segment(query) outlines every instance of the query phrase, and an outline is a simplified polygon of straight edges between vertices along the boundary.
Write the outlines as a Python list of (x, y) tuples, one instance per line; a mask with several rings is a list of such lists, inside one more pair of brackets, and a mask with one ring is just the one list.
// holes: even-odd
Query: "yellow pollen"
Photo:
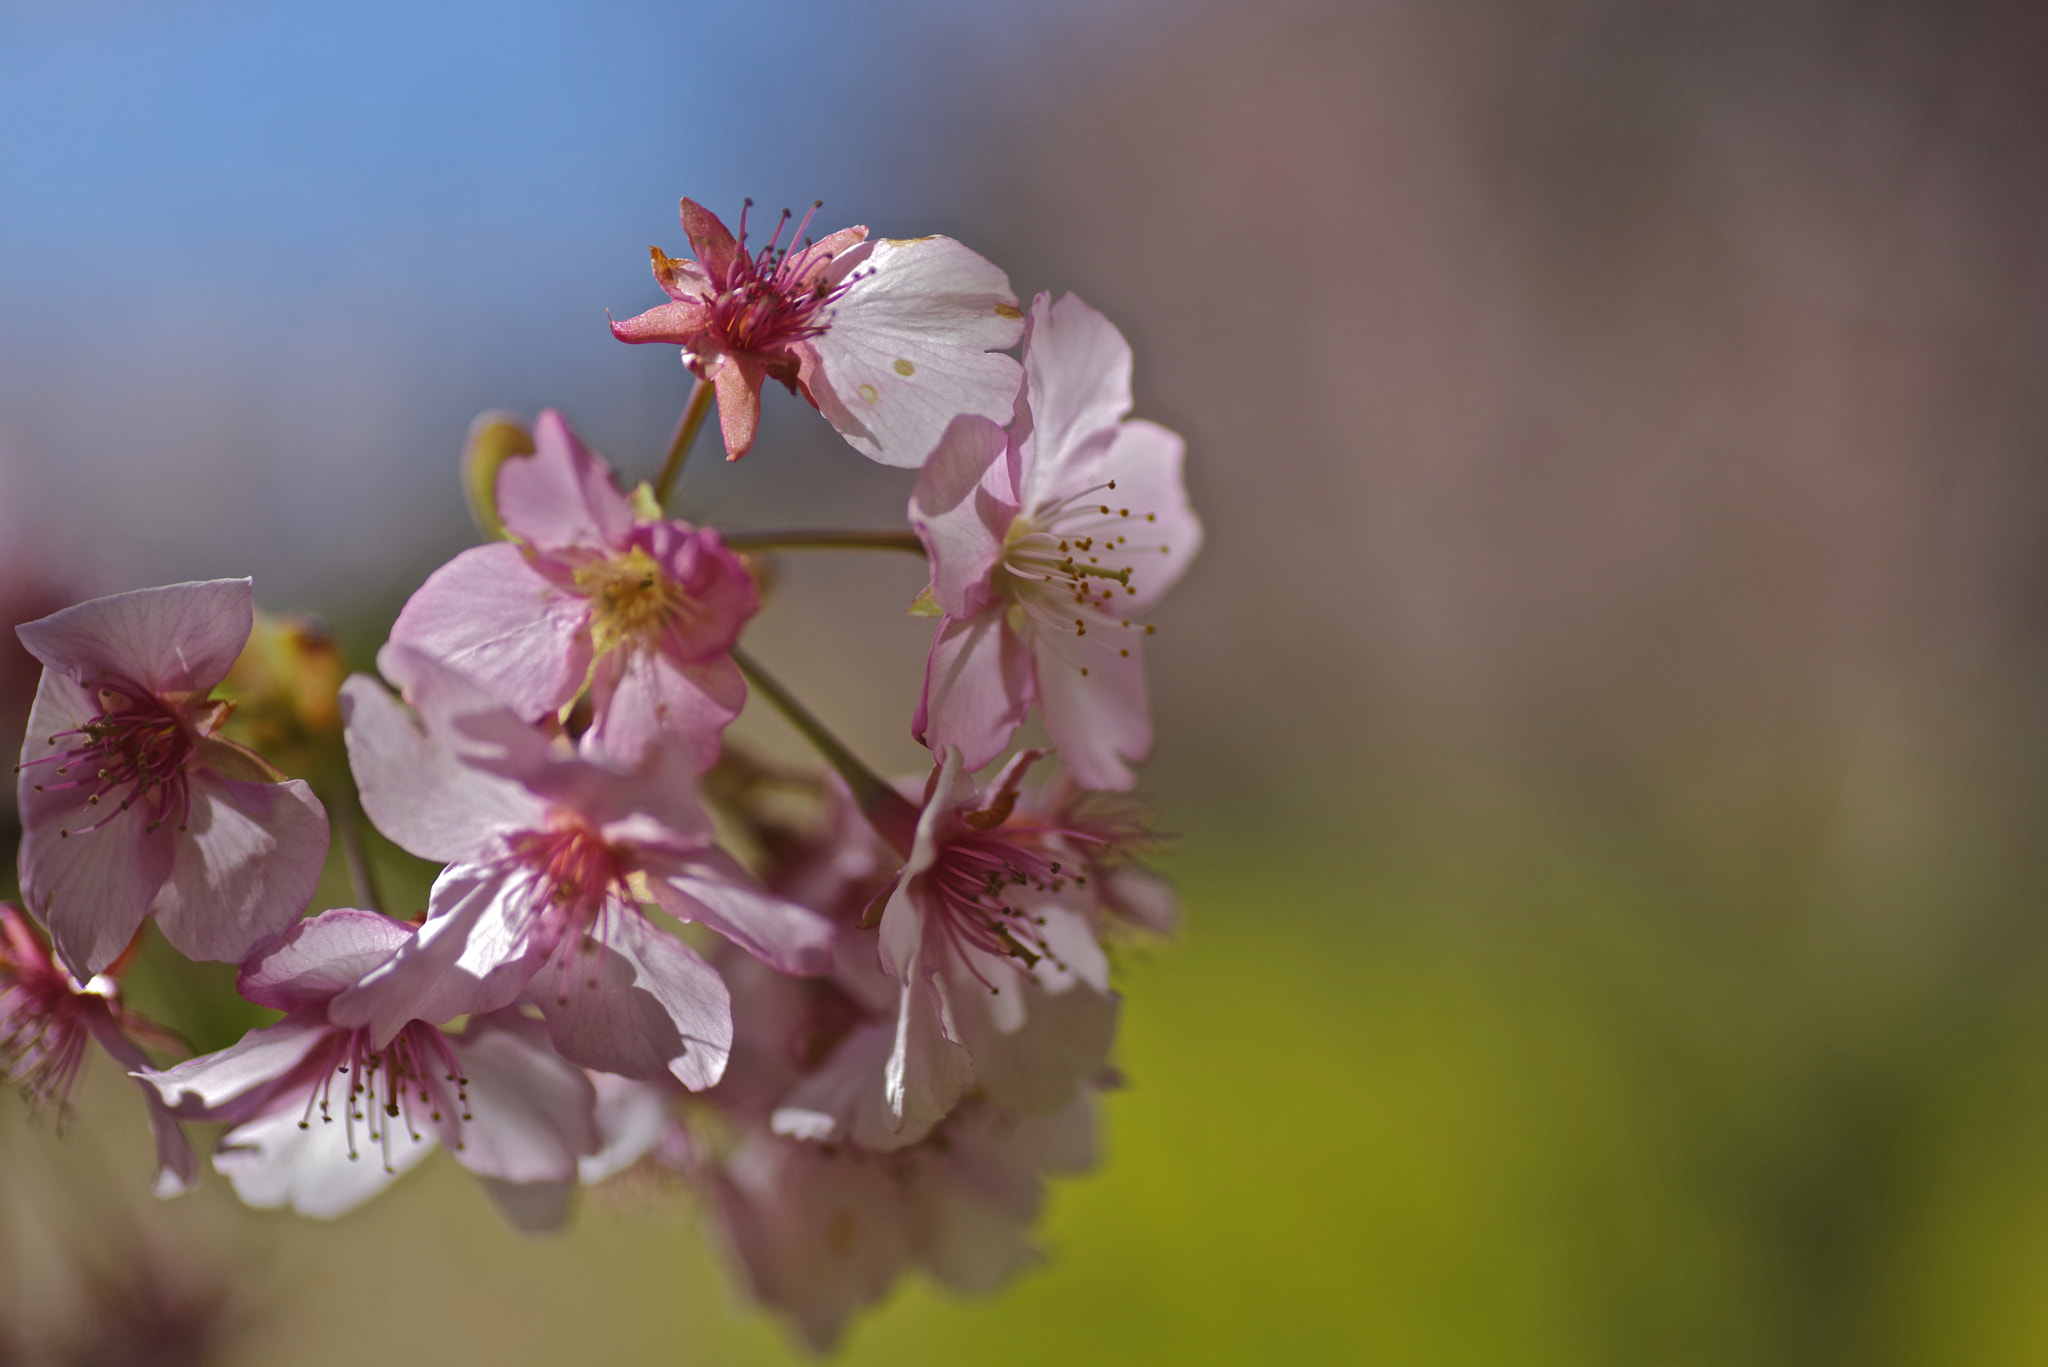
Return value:
[(893, 362), (892, 369), (901, 376), (908, 377), (915, 373), (915, 365), (907, 359), (898, 358)]
[(653, 558), (644, 550), (636, 546), (622, 555), (589, 563), (575, 572), (575, 585), (587, 596), (592, 608), (591, 628), (595, 650), (601, 654), (625, 643), (656, 636), (678, 616), (693, 607), (681, 587), (666, 578)]

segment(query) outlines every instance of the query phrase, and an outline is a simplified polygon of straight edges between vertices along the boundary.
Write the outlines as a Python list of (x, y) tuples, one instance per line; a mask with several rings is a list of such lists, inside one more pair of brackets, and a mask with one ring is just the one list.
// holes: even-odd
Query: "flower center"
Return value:
[[(1151, 624), (1134, 624), (1119, 610), (1118, 599), (1138, 593), (1133, 579), (1143, 572), (1147, 558), (1167, 554), (1168, 546), (1145, 532), (1156, 525), (1156, 513), (1102, 501), (1117, 488), (1113, 480), (1016, 515), (1006, 534), (997, 585), (1012, 598), (1012, 624), (1021, 630), (1027, 623), (1043, 631), (1080, 638), (1090, 631), (1154, 635)], [(1120, 652), (1127, 657), (1131, 648), (1125, 643)]]
[(825, 309), (853, 283), (851, 277), (833, 288), (821, 278), (831, 258), (795, 245), (818, 205), (814, 204), (792, 234), (787, 247), (779, 241), (791, 215), (784, 211), (769, 242), (753, 255), (745, 250), (748, 201), (741, 214), (736, 258), (712, 305), (713, 325), (729, 350), (773, 355), (826, 331)]
[[(946, 842), (924, 874), (924, 905), (934, 910), (956, 950), (974, 949), (994, 956), (1020, 959), (1028, 969), (1044, 957), (1060, 963), (1047, 945), (1042, 929), (1045, 919), (1017, 901), (1019, 893), (1058, 894), (1070, 886), (1085, 887), (1085, 876), (1064, 872), (1062, 862), (1051, 855), (1041, 830), (1019, 832), (1020, 839), (971, 829)], [(962, 958), (972, 968), (972, 956)]]
[(381, 1050), (373, 1048), (369, 1029), (337, 1032), (315, 1066), (320, 1070), (309, 1092), (299, 1128), (309, 1129), (316, 1108), (323, 1123), (335, 1122), (337, 1103), (346, 1132), (350, 1160), (360, 1158), (356, 1129), (381, 1153), (386, 1170), (391, 1171), (392, 1120), (398, 1120), (412, 1143), (421, 1141), (421, 1121), (440, 1127), (452, 1115), (460, 1150), (460, 1123), (472, 1119), (466, 1094), (467, 1078), (441, 1030), (413, 1020)]
[(83, 834), (100, 828), (139, 803), (150, 809), (149, 832), (174, 817), (181, 830), (190, 808), (186, 767), (196, 745), (184, 720), (149, 691), (123, 680), (111, 679), (93, 692), (99, 715), (81, 727), (51, 735), (49, 745), (65, 748), (20, 767), (56, 765), (49, 782), (34, 785), (36, 792), (77, 790), (88, 807), (110, 807), (100, 819), (78, 830), (60, 829), (60, 835)]
[(95, 994), (78, 994), (62, 971), (49, 965), (20, 961), (0, 946), (0, 1077), (17, 1086), (33, 1109), (53, 1104), (61, 1117), (68, 1109), (69, 1097), (91, 1036), (84, 1014), (93, 1009), (107, 1010), (105, 999)]
[(591, 629), (594, 647), (599, 655), (626, 644), (646, 642), (661, 635), (673, 623), (696, 615), (696, 607), (684, 587), (665, 576), (656, 560), (643, 547), (635, 546), (620, 555), (592, 561), (574, 571), (574, 583), (592, 605)]
[(608, 902), (621, 898), (630, 899), (625, 870), (616, 852), (595, 829), (580, 821), (566, 820), (547, 830), (518, 832), (507, 838), (513, 857), (526, 870), (534, 885), (533, 903), (536, 909), (559, 908), (569, 923), (564, 929), (583, 931), (599, 921)]

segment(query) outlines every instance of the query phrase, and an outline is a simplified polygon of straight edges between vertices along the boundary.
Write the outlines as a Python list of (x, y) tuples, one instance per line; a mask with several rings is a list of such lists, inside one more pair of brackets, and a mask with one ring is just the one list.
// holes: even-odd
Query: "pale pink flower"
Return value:
[(1129, 345), (1106, 319), (1071, 294), (1056, 303), (1044, 293), (1035, 299), (1024, 351), (1025, 384), (1017, 419), (1007, 433), (982, 416), (955, 419), (919, 477), (909, 515), (932, 560), (932, 595), (943, 615), (929, 658), (913, 732), (938, 755), (957, 745), (971, 771), (997, 757), (1037, 700), (1049, 734), (1079, 782), (1092, 789), (1128, 789), (1135, 780), (1129, 766), (1150, 752), (1151, 727), (1142, 666), (1145, 615), (1184, 572), (1202, 540), (1182, 483), (1183, 442), (1176, 434), (1148, 422), (1125, 420), (1131, 406)]
[(324, 861), (329, 833), (324, 810), (305, 782), (285, 779), (254, 753), (217, 736), (230, 705), (209, 700), (250, 635), (254, 607), (249, 579), (178, 584), (92, 600), (16, 628), (21, 640), (45, 666), (23, 750), (18, 793), (23, 826), (20, 866), (25, 899), (44, 913), (60, 957), (81, 980), (97, 975), (123, 952), (146, 916), (154, 915), (169, 942), (189, 958), (234, 961), (304, 912)]
[(497, 509), (514, 540), (466, 549), (432, 575), (403, 608), (390, 637), (471, 675), (529, 721), (560, 708), (590, 683), (595, 736), (613, 754), (635, 760), (658, 735), (682, 737), (699, 769), (716, 760), (722, 731), (745, 704), (745, 682), (727, 653), (759, 601), (753, 576), (715, 531), (641, 514), (618, 488), (605, 461), (581, 443), (558, 411), (546, 410), (535, 421), (534, 453), (506, 460), (497, 470)]
[(919, 1266), (944, 1286), (972, 1294), (989, 1293), (1040, 1257), (1027, 1234), (1043, 1203), (1045, 1177), (1086, 1171), (1097, 1162), (1093, 1092), (1083, 1089), (1057, 1112), (1041, 1116), (1017, 1116), (979, 1099), (961, 1107), (928, 1141), (887, 1154), (791, 1141), (756, 1132), (730, 1154), (713, 1178), (718, 1225), (755, 1298), (787, 1315), (807, 1345), (818, 1352), (830, 1350), (855, 1312), (882, 1299), (905, 1267)]
[[(880, 965), (901, 988), (881, 1081), (891, 1130), (916, 1134), (940, 1120), (976, 1083), (1006, 1103), (1041, 1111), (1064, 1105), (1079, 1080), (1100, 1070), (1114, 1032), (1118, 1001), (1109, 989), (1107, 961), (1091, 923), (1095, 897), (1078, 865), (1100, 837), (1088, 829), (1063, 827), (1019, 807), (1019, 784), (1038, 752), (1020, 753), (985, 789), (975, 784), (954, 747), (932, 779), (910, 852), (880, 916)], [(830, 1116), (852, 1082), (868, 1075), (870, 1059), (848, 1058), (815, 1097), (792, 1096), (791, 1103)]]
[[(82, 985), (57, 962), (22, 910), (11, 904), (0, 904), (0, 1077), (21, 1088), (33, 1106), (52, 1106), (61, 1118), (68, 1109), (71, 1092), (92, 1040), (127, 1072), (150, 1066), (137, 1040), (138, 1036), (160, 1043), (172, 1042), (161, 1028), (125, 1008), (115, 978), (104, 974)], [(164, 1198), (188, 1191), (197, 1178), (197, 1162), (175, 1118), (151, 1089), (142, 1088), (159, 1158), (155, 1193)]]
[(379, 656), (384, 673), (401, 681), (420, 716), (415, 720), (377, 681), (358, 675), (344, 687), (348, 747), (366, 810), (378, 828), (408, 852), (448, 863), (434, 885), (425, 924), (418, 938), (335, 1003), (336, 1021), (371, 1027), (379, 1044), (410, 1019), (438, 1020), (507, 1006), (524, 992), (545, 1016), (558, 1051), (581, 1065), (647, 1080), (671, 1074), (691, 1088), (707, 1087), (721, 1075), (731, 1041), (730, 999), (719, 975), (685, 945), (646, 920), (638, 902), (649, 899), (680, 919), (699, 921), (786, 972), (817, 973), (829, 968), (831, 926), (815, 913), (759, 891), (716, 846), (711, 824), (695, 797), (694, 774), (673, 745), (658, 745), (634, 768), (614, 767), (600, 751), (573, 754), (565, 741), (526, 725), (459, 673), (399, 645)]
[(454, 1035), (414, 1019), (378, 1042), (368, 1030), (336, 1024), (329, 1013), (334, 1000), (415, 938), (415, 928), (368, 911), (342, 908), (299, 923), (243, 965), (237, 985), (248, 1000), (286, 1013), (277, 1024), (251, 1031), (232, 1047), (141, 1077), (186, 1118), (228, 1124), (214, 1161), (247, 1204), (332, 1219), (367, 1201), (442, 1143), (477, 1176), (514, 1187), (572, 1182), (580, 1159), (600, 1149), (592, 1086), (585, 1074), (549, 1049), (542, 1026), (511, 1011), (479, 1016)]
[(682, 225), (698, 258), (691, 262), (651, 249), (655, 277), (672, 301), (611, 327), (624, 342), (674, 342), (693, 373), (715, 385), (728, 459), (739, 459), (754, 445), (762, 382), (770, 377), (803, 394), (857, 451), (884, 464), (912, 468), (922, 464), (951, 420), (961, 413), (1007, 418), (1020, 382), (1016, 361), (995, 353), (1015, 345), (1023, 328), (1017, 300), (1000, 268), (948, 237), (868, 241), (866, 227), (844, 228), (815, 243), (796, 245), (811, 215), (781, 244), (786, 213), (765, 248), (748, 253), (744, 211), (738, 239), (710, 212), (688, 198), (681, 200)]

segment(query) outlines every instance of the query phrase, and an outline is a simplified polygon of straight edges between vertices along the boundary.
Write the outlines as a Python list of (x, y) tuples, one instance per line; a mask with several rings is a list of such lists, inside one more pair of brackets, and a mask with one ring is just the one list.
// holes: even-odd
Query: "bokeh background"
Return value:
[[(851, 1363), (2000, 1364), (2048, 1361), (2048, 134), (2048, 10), (1999, 0), (1123, 0), (303, 5), (212, 0), (0, 0), (0, 557), (17, 619), (94, 592), (247, 572), (265, 606), (323, 613), (361, 666), (422, 574), (469, 540), (453, 458), (475, 410), (558, 406), (623, 469), (650, 472), (687, 390), (671, 349), (618, 347), (603, 320), (654, 303), (645, 246), (681, 247), (674, 200), (806, 205), (894, 236), (950, 232), (1005, 265), (1020, 292), (1073, 289), (1119, 322), (1136, 346), (1138, 412), (1184, 431), (1208, 549), (1164, 614), (1152, 667), (1161, 742), (1146, 778), (1190, 912), (1182, 943), (1131, 963), (1107, 1167), (1055, 1195), (1043, 1267), (988, 1304), (905, 1288), (850, 1335)], [(787, 1341), (725, 1288), (685, 1203), (590, 1203), (565, 1237), (518, 1240), (445, 1162), (334, 1227), (239, 1211), (223, 1189), (152, 1205), (132, 1095), (102, 1075), (69, 1134), (0, 1121), (0, 1318), (107, 1326), (98, 1362), (783, 1362)], [(840, 554), (786, 558), (755, 649), (880, 766), (915, 765), (905, 726), (929, 627), (900, 614), (921, 585), (912, 562)], [(688, 508), (730, 527), (897, 524), (908, 485), (848, 452), (801, 404), (771, 396), (762, 445), (742, 465), (692, 464)], [(797, 753), (771, 720), (748, 718), (759, 744)]]

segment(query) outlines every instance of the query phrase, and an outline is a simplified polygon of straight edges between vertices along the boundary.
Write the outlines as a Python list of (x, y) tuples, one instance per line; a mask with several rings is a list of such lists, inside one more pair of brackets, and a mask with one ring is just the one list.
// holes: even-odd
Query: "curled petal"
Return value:
[(932, 593), (946, 615), (965, 618), (981, 611), (991, 595), (990, 578), (1002, 555), (1004, 538), (1019, 509), (1007, 466), (1008, 435), (990, 420), (965, 414), (952, 421), (919, 476), (910, 505), (910, 519), (932, 562)]
[(253, 624), (253, 592), (249, 578), (193, 582), (123, 593), (85, 602), (15, 628), (24, 645), (46, 666), (85, 682), (106, 673), (138, 683), (158, 693), (205, 692), (221, 681), (246, 643)]
[(236, 987), (245, 1000), (285, 1012), (326, 1003), (364, 978), (414, 938), (412, 928), (374, 911), (339, 907), (294, 924), (241, 965)]

